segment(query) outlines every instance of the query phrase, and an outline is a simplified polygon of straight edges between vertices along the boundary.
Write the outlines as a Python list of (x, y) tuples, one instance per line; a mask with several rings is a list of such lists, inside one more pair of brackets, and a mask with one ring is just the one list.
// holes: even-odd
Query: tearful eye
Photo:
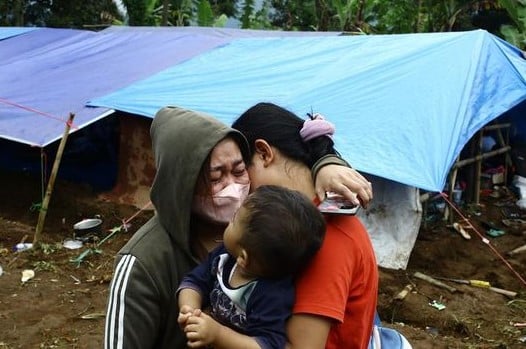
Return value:
[(222, 177), (221, 179), (221, 177), (217, 178), (210, 178), (210, 182), (213, 184), (217, 184), (217, 183), (221, 182)]

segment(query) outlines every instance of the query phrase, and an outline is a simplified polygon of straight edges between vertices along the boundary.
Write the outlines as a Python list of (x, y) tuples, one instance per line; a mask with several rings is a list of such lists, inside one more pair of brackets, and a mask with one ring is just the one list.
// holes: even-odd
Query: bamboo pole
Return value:
[(452, 293), (457, 292), (457, 289), (446, 284), (429, 276), (419, 272), (414, 272), (413, 276), (422, 280), (424, 280), (436, 286), (446, 289)]
[[(482, 164), (482, 158), (476, 161), (476, 178), (475, 183), (474, 198), (474, 202), (477, 206), (480, 202), (480, 190), (481, 186)], [(483, 136), (483, 131), (479, 131), (478, 136), (479, 147), (478, 150), (480, 156), (482, 154)]]
[(507, 152), (511, 150), (511, 146), (505, 146), (505, 147), (489, 152), (482, 154), (480, 154), (472, 158), (467, 159), (458, 161), (454, 166), (455, 168), (459, 168), (467, 165), (487, 158)]
[(74, 114), (70, 112), (68, 120), (66, 124), (63, 136), (59, 145), (50, 176), (46, 191), (40, 211), (38, 220), (33, 241), (35, 247), (40, 241), (49, 203), (53, 189), (56, 177), (59, 167), (61, 159), (70, 130), (72, 122), (74, 118)]

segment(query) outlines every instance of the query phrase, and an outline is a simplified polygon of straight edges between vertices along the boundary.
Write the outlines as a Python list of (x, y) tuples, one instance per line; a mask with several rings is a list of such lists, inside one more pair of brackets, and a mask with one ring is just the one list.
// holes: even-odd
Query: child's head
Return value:
[(322, 215), (314, 204), (300, 192), (277, 186), (261, 186), (247, 198), (225, 231), (224, 238), (225, 245), (230, 254), (237, 258), (238, 263), (248, 271), (258, 277), (276, 278), (296, 273), (307, 264), (320, 247), (325, 233), (325, 222)]

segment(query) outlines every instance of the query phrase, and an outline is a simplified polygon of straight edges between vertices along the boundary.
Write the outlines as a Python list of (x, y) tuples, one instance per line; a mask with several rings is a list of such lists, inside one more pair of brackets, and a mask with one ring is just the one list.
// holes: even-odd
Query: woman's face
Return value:
[(210, 164), (209, 175), (212, 195), (216, 194), (227, 186), (234, 183), (241, 184), (245, 184), (249, 183), (249, 176), (239, 147), (235, 141), (230, 138), (226, 138), (218, 143), (211, 152), (210, 157)]

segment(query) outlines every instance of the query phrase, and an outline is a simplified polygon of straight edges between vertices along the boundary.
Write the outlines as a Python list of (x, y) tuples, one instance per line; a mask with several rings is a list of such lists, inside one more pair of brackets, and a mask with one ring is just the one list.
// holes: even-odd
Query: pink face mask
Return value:
[(234, 183), (227, 186), (213, 196), (211, 201), (202, 197), (196, 196), (193, 201), (192, 206), (192, 210), (201, 216), (205, 217), (214, 222), (221, 223), (229, 223), (232, 219), (235, 213), (241, 206), (248, 195), (251, 183), (243, 184)]

